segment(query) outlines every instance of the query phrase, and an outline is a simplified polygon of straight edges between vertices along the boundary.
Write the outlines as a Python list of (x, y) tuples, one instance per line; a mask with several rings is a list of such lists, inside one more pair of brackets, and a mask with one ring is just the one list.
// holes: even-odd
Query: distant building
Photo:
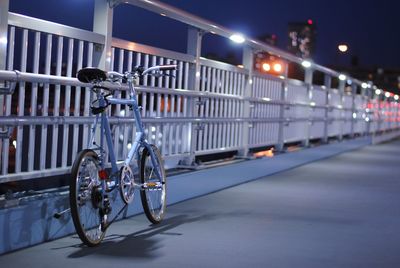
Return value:
[(289, 38), (288, 47), (288, 51), (298, 56), (304, 58), (311, 58), (315, 50), (316, 36), (316, 26), (312, 20), (308, 20), (307, 22), (295, 22), (289, 23), (288, 28), (288, 40)]

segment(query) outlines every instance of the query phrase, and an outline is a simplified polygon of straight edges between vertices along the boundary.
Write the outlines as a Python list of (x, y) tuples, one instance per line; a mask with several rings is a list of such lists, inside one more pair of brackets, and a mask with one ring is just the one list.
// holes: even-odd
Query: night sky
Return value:
[[(317, 28), (317, 40), (314, 61), (324, 65), (349, 65), (351, 56), (358, 56), (361, 66), (373, 67), (400, 68), (400, 60), (399, 43), (400, 39), (399, 26), (400, 1), (382, 0), (378, 1), (344, 0), (329, 1), (313, 0), (283, 0), (275, 1), (249, 0), (245, 1), (229, 0), (204, 0), (200, 1), (176, 0), (164, 0), (164, 2), (254, 38), (264, 34), (276, 34), (278, 38), (278, 46), (284, 49), (287, 45), (287, 28), (288, 22), (297, 22), (312, 19)], [(114, 36), (120, 38), (173, 50), (184, 52), (186, 45), (186, 25), (138, 8), (126, 5), (121, 5), (116, 8), (114, 15)], [(94, 0), (88, 0), (30, 0), (10, 0), (10, 11), (44, 19), (84, 29), (91, 30), (92, 26)], [(224, 56), (233, 50), (238, 55), (240, 48), (225, 39), (210, 35), (206, 35), (203, 44), (203, 56), (211, 52)], [(347, 43), (350, 49), (347, 55), (339, 54), (336, 47), (340, 43)]]

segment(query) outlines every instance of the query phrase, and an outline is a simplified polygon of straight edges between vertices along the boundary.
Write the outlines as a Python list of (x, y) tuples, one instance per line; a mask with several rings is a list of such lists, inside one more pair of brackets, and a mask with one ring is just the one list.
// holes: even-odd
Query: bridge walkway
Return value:
[(400, 233), (397, 229), (400, 225), (400, 167), (398, 163), (400, 154), (400, 139), (388, 143), (366, 147), (312, 163), (170, 206), (164, 224), (150, 227), (143, 214), (116, 223), (109, 229), (107, 237), (103, 244), (96, 248), (83, 247), (78, 237), (74, 235), (0, 256), (1, 267), (175, 267), (363, 267), (400, 267)]

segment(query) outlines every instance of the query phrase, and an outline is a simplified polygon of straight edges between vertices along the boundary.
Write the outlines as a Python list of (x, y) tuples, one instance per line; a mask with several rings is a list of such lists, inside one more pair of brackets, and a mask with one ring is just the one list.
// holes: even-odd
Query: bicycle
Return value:
[[(96, 115), (91, 130), (88, 148), (78, 153), (71, 170), (70, 194), (69, 194), (71, 214), (76, 231), (83, 243), (91, 247), (100, 244), (104, 237), (107, 229), (133, 200), (135, 189), (139, 189), (143, 208), (146, 216), (151, 223), (156, 224), (160, 223), (165, 215), (166, 205), (166, 176), (160, 151), (156, 146), (148, 143), (146, 139), (134, 85), (135, 80), (145, 75), (163, 75), (162, 71), (177, 70), (177, 65), (152, 66), (146, 70), (142, 67), (135, 67), (133, 71), (122, 74), (117, 72), (105, 72), (99, 69), (91, 67), (80, 69), (77, 74), (78, 80), (84, 83), (90, 83), (92, 91), (97, 95), (91, 106), (92, 115)], [(131, 109), (135, 118), (136, 134), (135, 140), (121, 168), (117, 165), (107, 109), (111, 104), (118, 104), (125, 105)], [(129, 85), (129, 99), (120, 99), (112, 97), (113, 91), (106, 84), (124, 81)], [(111, 197), (118, 188), (124, 206), (112, 219), (108, 219), (112, 210)], [(107, 144), (111, 166), (111, 172), (106, 166), (106, 152), (104, 148), (104, 136)], [(100, 123), (100, 145), (95, 141), (96, 131)], [(138, 166), (137, 170), (131, 166)]]

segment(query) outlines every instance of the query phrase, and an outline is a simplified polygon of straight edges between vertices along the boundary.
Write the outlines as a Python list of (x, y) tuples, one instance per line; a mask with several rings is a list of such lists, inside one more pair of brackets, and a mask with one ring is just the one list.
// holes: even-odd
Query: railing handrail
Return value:
[[(236, 32), (218, 24), (202, 18), (188, 12), (156, 0), (148, 1), (150, 0), (126, 0), (121, 3), (130, 4), (173, 19), (207, 32), (219, 35), (224, 37), (229, 38)], [(261, 50), (293, 62), (300, 64), (305, 60), (276, 47), (267, 44), (256, 39), (246, 38), (244, 44), (256, 50)], [(338, 77), (341, 73), (337, 71), (316, 63), (313, 63), (311, 68), (332, 76)], [(355, 83), (360, 85), (364, 82), (354, 78), (350, 79)]]
[(36, 18), (31, 17), (11, 12), (8, 12), (8, 24), (12, 26), (33, 30), (35, 31), (67, 37), (95, 43), (98, 44), (104, 45), (105, 41), (105, 36), (91, 31), (84, 30), (77, 28)]

